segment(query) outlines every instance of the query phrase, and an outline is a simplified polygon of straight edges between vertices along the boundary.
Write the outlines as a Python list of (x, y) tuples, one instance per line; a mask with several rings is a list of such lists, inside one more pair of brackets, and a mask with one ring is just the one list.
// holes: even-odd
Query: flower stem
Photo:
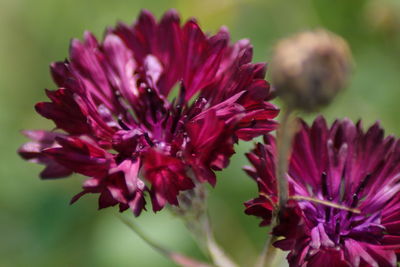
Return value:
[(278, 221), (278, 218), (276, 214), (274, 214), (272, 220), (270, 227), (271, 233), (268, 237), (264, 245), (264, 246), (263, 250), (258, 259), (255, 265), (255, 267), (274, 267), (275, 265), (275, 261), (278, 249), (273, 246), (273, 243), (277, 240), (277, 236), (274, 236), (272, 233), (273, 228), (277, 225)]
[[(267, 258), (271, 263), (271, 257), (273, 260), (276, 249), (272, 247), (271, 247), (274, 241), (275, 237), (276, 236), (270, 235), (265, 242), (263, 250), (255, 265), (255, 267), (262, 267), (270, 265), (266, 262)], [(273, 227), (273, 225), (270, 226)]]
[(289, 107), (285, 109), (284, 108), (281, 120), (277, 138), (278, 154), (278, 158), (276, 174), (278, 185), (279, 207), (280, 210), (285, 206), (288, 199), (289, 192), (288, 186), (288, 182), (286, 176), (288, 166), (288, 162), (292, 141), (293, 136), (295, 132), (294, 121), (292, 114), (292, 109)]
[(237, 266), (225, 253), (220, 247), (215, 240), (210, 222), (210, 219), (208, 213), (206, 215), (205, 230), (207, 242), (207, 247), (210, 255), (213, 261), (217, 266), (224, 267), (237, 267)]
[(177, 264), (181, 266), (188, 267), (214, 267), (210, 265), (193, 259), (182, 254), (170, 251), (155, 242), (142, 232), (136, 224), (122, 216), (118, 214), (117, 216), (119, 217), (122, 222), (126, 225), (151, 247), (158, 252), (167, 258), (171, 260)]
[(200, 246), (211, 259), (216, 266), (223, 267), (237, 267), (237, 265), (229, 258), (221, 247), (217, 243), (214, 236), (207, 208), (207, 193), (204, 184), (198, 183), (193, 190), (182, 192), (179, 198), (179, 207), (173, 207), (173, 212), (181, 218), (190, 232), (194, 235)]
[(269, 260), (265, 262), (265, 266), (268, 267), (274, 267), (276, 266), (275, 261), (276, 263), (276, 258), (278, 253), (278, 249), (273, 246), (273, 244), (277, 239), (277, 237), (271, 235), (270, 241), (267, 248), (268, 249), (266, 255), (266, 259), (268, 259)]
[(278, 204), (278, 208), (273, 213), (273, 217), (271, 220), (271, 227), (270, 225), (271, 234), (266, 241), (262, 252), (255, 266), (258, 267), (269, 267), (275, 266), (275, 260), (277, 252), (277, 248), (272, 245), (278, 238), (272, 234), (274, 227), (278, 224), (279, 214), (284, 208), (289, 197), (289, 189), (286, 175), (288, 167), (290, 151), (293, 137), (295, 133), (296, 125), (293, 116), (293, 110), (288, 106), (283, 112), (280, 122), (280, 127), (277, 133), (277, 150), (278, 156), (276, 174), (278, 185), (278, 195), (279, 199)]

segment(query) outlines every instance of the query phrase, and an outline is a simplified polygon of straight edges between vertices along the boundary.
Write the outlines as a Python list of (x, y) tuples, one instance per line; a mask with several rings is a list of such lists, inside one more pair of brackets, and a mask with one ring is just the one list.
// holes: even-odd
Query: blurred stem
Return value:
[(217, 243), (214, 236), (207, 208), (207, 194), (206, 189), (203, 184), (198, 183), (194, 189), (192, 190), (182, 192), (179, 198), (179, 207), (174, 207), (173, 211), (182, 219), (189, 230), (195, 237), (202, 249), (209, 255), (216, 266), (223, 267), (237, 267), (238, 265), (233, 262), (225, 253), (221, 247)]
[(269, 260), (265, 262), (265, 266), (268, 267), (274, 267), (276, 266), (275, 261), (276, 263), (276, 258), (278, 253), (278, 249), (273, 246), (273, 244), (277, 239), (277, 237), (275, 236), (271, 236), (268, 248), (267, 248), (268, 250), (266, 254), (266, 259), (268, 259)]
[(217, 266), (226, 267), (237, 267), (237, 266), (225, 253), (220, 247), (215, 240), (208, 213), (204, 216), (206, 216), (206, 221), (204, 226), (205, 228), (204, 230), (206, 235), (207, 245), (208, 250), (213, 261)]
[(278, 155), (276, 173), (278, 185), (278, 196), (279, 200), (278, 205), (278, 210), (274, 211), (270, 226), (271, 234), (266, 241), (264, 248), (255, 266), (258, 267), (265, 267), (274, 266), (278, 249), (273, 246), (273, 244), (278, 238), (271, 233), (278, 223), (280, 213), (284, 208), (288, 199), (289, 193), (289, 188), (286, 175), (289, 162), (289, 158), (292, 142), (296, 127), (296, 123), (293, 114), (293, 109), (287, 106), (283, 111), (280, 121), (280, 127), (277, 133), (277, 150)]
[[(269, 266), (273, 267), (274, 265), (275, 253), (276, 255), (277, 250), (278, 249), (274, 248), (272, 244), (276, 241), (276, 237), (271, 234), (267, 239), (264, 246), (263, 250), (255, 265), (255, 267), (260, 267)], [(275, 218), (273, 222), (271, 225), (272, 230), (274, 226), (275, 228)]]
[(280, 127), (277, 134), (278, 159), (277, 166), (276, 176), (278, 181), (278, 185), (279, 207), (280, 211), (285, 206), (288, 199), (289, 192), (288, 187), (288, 182), (286, 178), (286, 172), (287, 174), (289, 156), (293, 137), (295, 128), (294, 126), (295, 122), (292, 114), (292, 110), (289, 106), (288, 108), (284, 109), (280, 123)]
[(171, 260), (177, 264), (186, 267), (214, 267), (212, 266), (207, 264), (190, 258), (186, 256), (179, 253), (173, 252), (168, 250), (155, 242), (143, 233), (136, 224), (119, 214), (117, 214), (117, 215), (125, 225), (126, 225), (151, 247), (158, 252), (167, 258)]

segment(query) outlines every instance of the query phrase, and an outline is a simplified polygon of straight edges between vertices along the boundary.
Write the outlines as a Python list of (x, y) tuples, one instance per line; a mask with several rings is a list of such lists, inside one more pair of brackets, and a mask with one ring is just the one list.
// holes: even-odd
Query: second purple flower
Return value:
[[(280, 211), (278, 225), (273, 229), (272, 234), (282, 238), (274, 243), (274, 246), (290, 252), (287, 258), (291, 267), (317, 267), (321, 266), (342, 267), (357, 267), (376, 266), (395, 267), (400, 256), (400, 141), (392, 136), (385, 137), (383, 130), (377, 122), (366, 131), (362, 129), (361, 122), (354, 124), (349, 119), (337, 120), (329, 127), (323, 117), (318, 117), (311, 126), (302, 121), (300, 128), (294, 139), (287, 177), (289, 184), (289, 201), (286, 207)], [(252, 152), (247, 154), (252, 165), (246, 168), (247, 173), (257, 182), (260, 196), (245, 203), (247, 214), (254, 215), (262, 218), (261, 226), (270, 224), (272, 216), (276, 213), (278, 201), (277, 182), (275, 174), (276, 142), (272, 136), (268, 135), (264, 138), (265, 144), (258, 144)]]

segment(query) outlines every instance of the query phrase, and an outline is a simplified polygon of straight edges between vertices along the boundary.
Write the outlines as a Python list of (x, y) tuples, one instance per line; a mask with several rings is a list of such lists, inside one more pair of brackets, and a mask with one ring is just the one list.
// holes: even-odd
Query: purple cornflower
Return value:
[(160, 210), (168, 203), (174, 205), (178, 204), (177, 196), (180, 191), (192, 189), (195, 185), (193, 178), (200, 182), (217, 183), (214, 171), (223, 169), (228, 165), (230, 156), (234, 153), (233, 145), (239, 139), (248, 140), (277, 128), (273, 119), (279, 113), (276, 107), (266, 101), (271, 98), (268, 84), (264, 79), (266, 67), (264, 63), (252, 64), (252, 47), (247, 39), (229, 45), (229, 34), (225, 28), (211, 36), (204, 34), (194, 19), (190, 19), (181, 27), (179, 15), (172, 10), (166, 13), (158, 23), (148, 11), (141, 12), (138, 20), (132, 27), (121, 23), (115, 28), (107, 30), (104, 39), (100, 42), (90, 33), (86, 31), (83, 41), (72, 40), (69, 60), (51, 64), (51, 73), (59, 90), (45, 92), (51, 101), (38, 103), (35, 108), (39, 114), (55, 122), (56, 131), (24, 131), (32, 141), (23, 145), (18, 152), (24, 158), (47, 166), (40, 176), (45, 179), (63, 177), (75, 172), (90, 177), (83, 185), (83, 191), (73, 198), (72, 203), (87, 193), (99, 193), (99, 209), (119, 204), (121, 211), (131, 208), (137, 217), (145, 206), (144, 192), (150, 192), (154, 212)]
[[(289, 184), (290, 197), (286, 207), (282, 211), (279, 217), (279, 223), (273, 230), (273, 235), (285, 237), (273, 245), (289, 252), (288, 259), (290, 266), (396, 266), (400, 252), (400, 141), (391, 136), (384, 138), (384, 132), (377, 122), (364, 133), (360, 122), (355, 125), (350, 120), (335, 121), (329, 129), (323, 117), (318, 117), (310, 128), (306, 123), (301, 122), (301, 128), (294, 139), (287, 177)], [(277, 204), (277, 194), (275, 172), (275, 139), (271, 136), (266, 136), (263, 144), (258, 144), (254, 150), (247, 155), (253, 166), (245, 168), (247, 172), (258, 184), (260, 196), (246, 203), (246, 213), (263, 218), (261, 225), (268, 225)]]

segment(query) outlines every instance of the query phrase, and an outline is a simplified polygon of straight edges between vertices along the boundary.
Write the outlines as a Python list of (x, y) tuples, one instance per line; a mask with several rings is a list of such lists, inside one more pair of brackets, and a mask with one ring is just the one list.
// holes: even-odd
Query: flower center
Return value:
[(351, 238), (357, 240), (378, 243), (383, 234), (384, 227), (380, 225), (380, 213), (370, 214), (364, 214), (361, 209), (360, 213), (355, 212), (359, 206), (361, 200), (363, 196), (363, 192), (371, 177), (369, 173), (361, 180), (353, 192), (349, 192), (350, 188), (344, 188), (344, 171), (341, 180), (340, 190), (336, 190), (336, 195), (331, 191), (328, 182), (327, 175), (324, 171), (321, 176), (321, 194), (323, 201), (331, 202), (332, 206), (321, 203), (304, 203), (303, 209), (306, 214), (310, 212), (317, 213), (316, 221), (312, 222), (313, 227), (311, 231), (311, 236), (314, 247), (324, 246), (327, 247), (336, 247), (342, 245), (345, 238)]

